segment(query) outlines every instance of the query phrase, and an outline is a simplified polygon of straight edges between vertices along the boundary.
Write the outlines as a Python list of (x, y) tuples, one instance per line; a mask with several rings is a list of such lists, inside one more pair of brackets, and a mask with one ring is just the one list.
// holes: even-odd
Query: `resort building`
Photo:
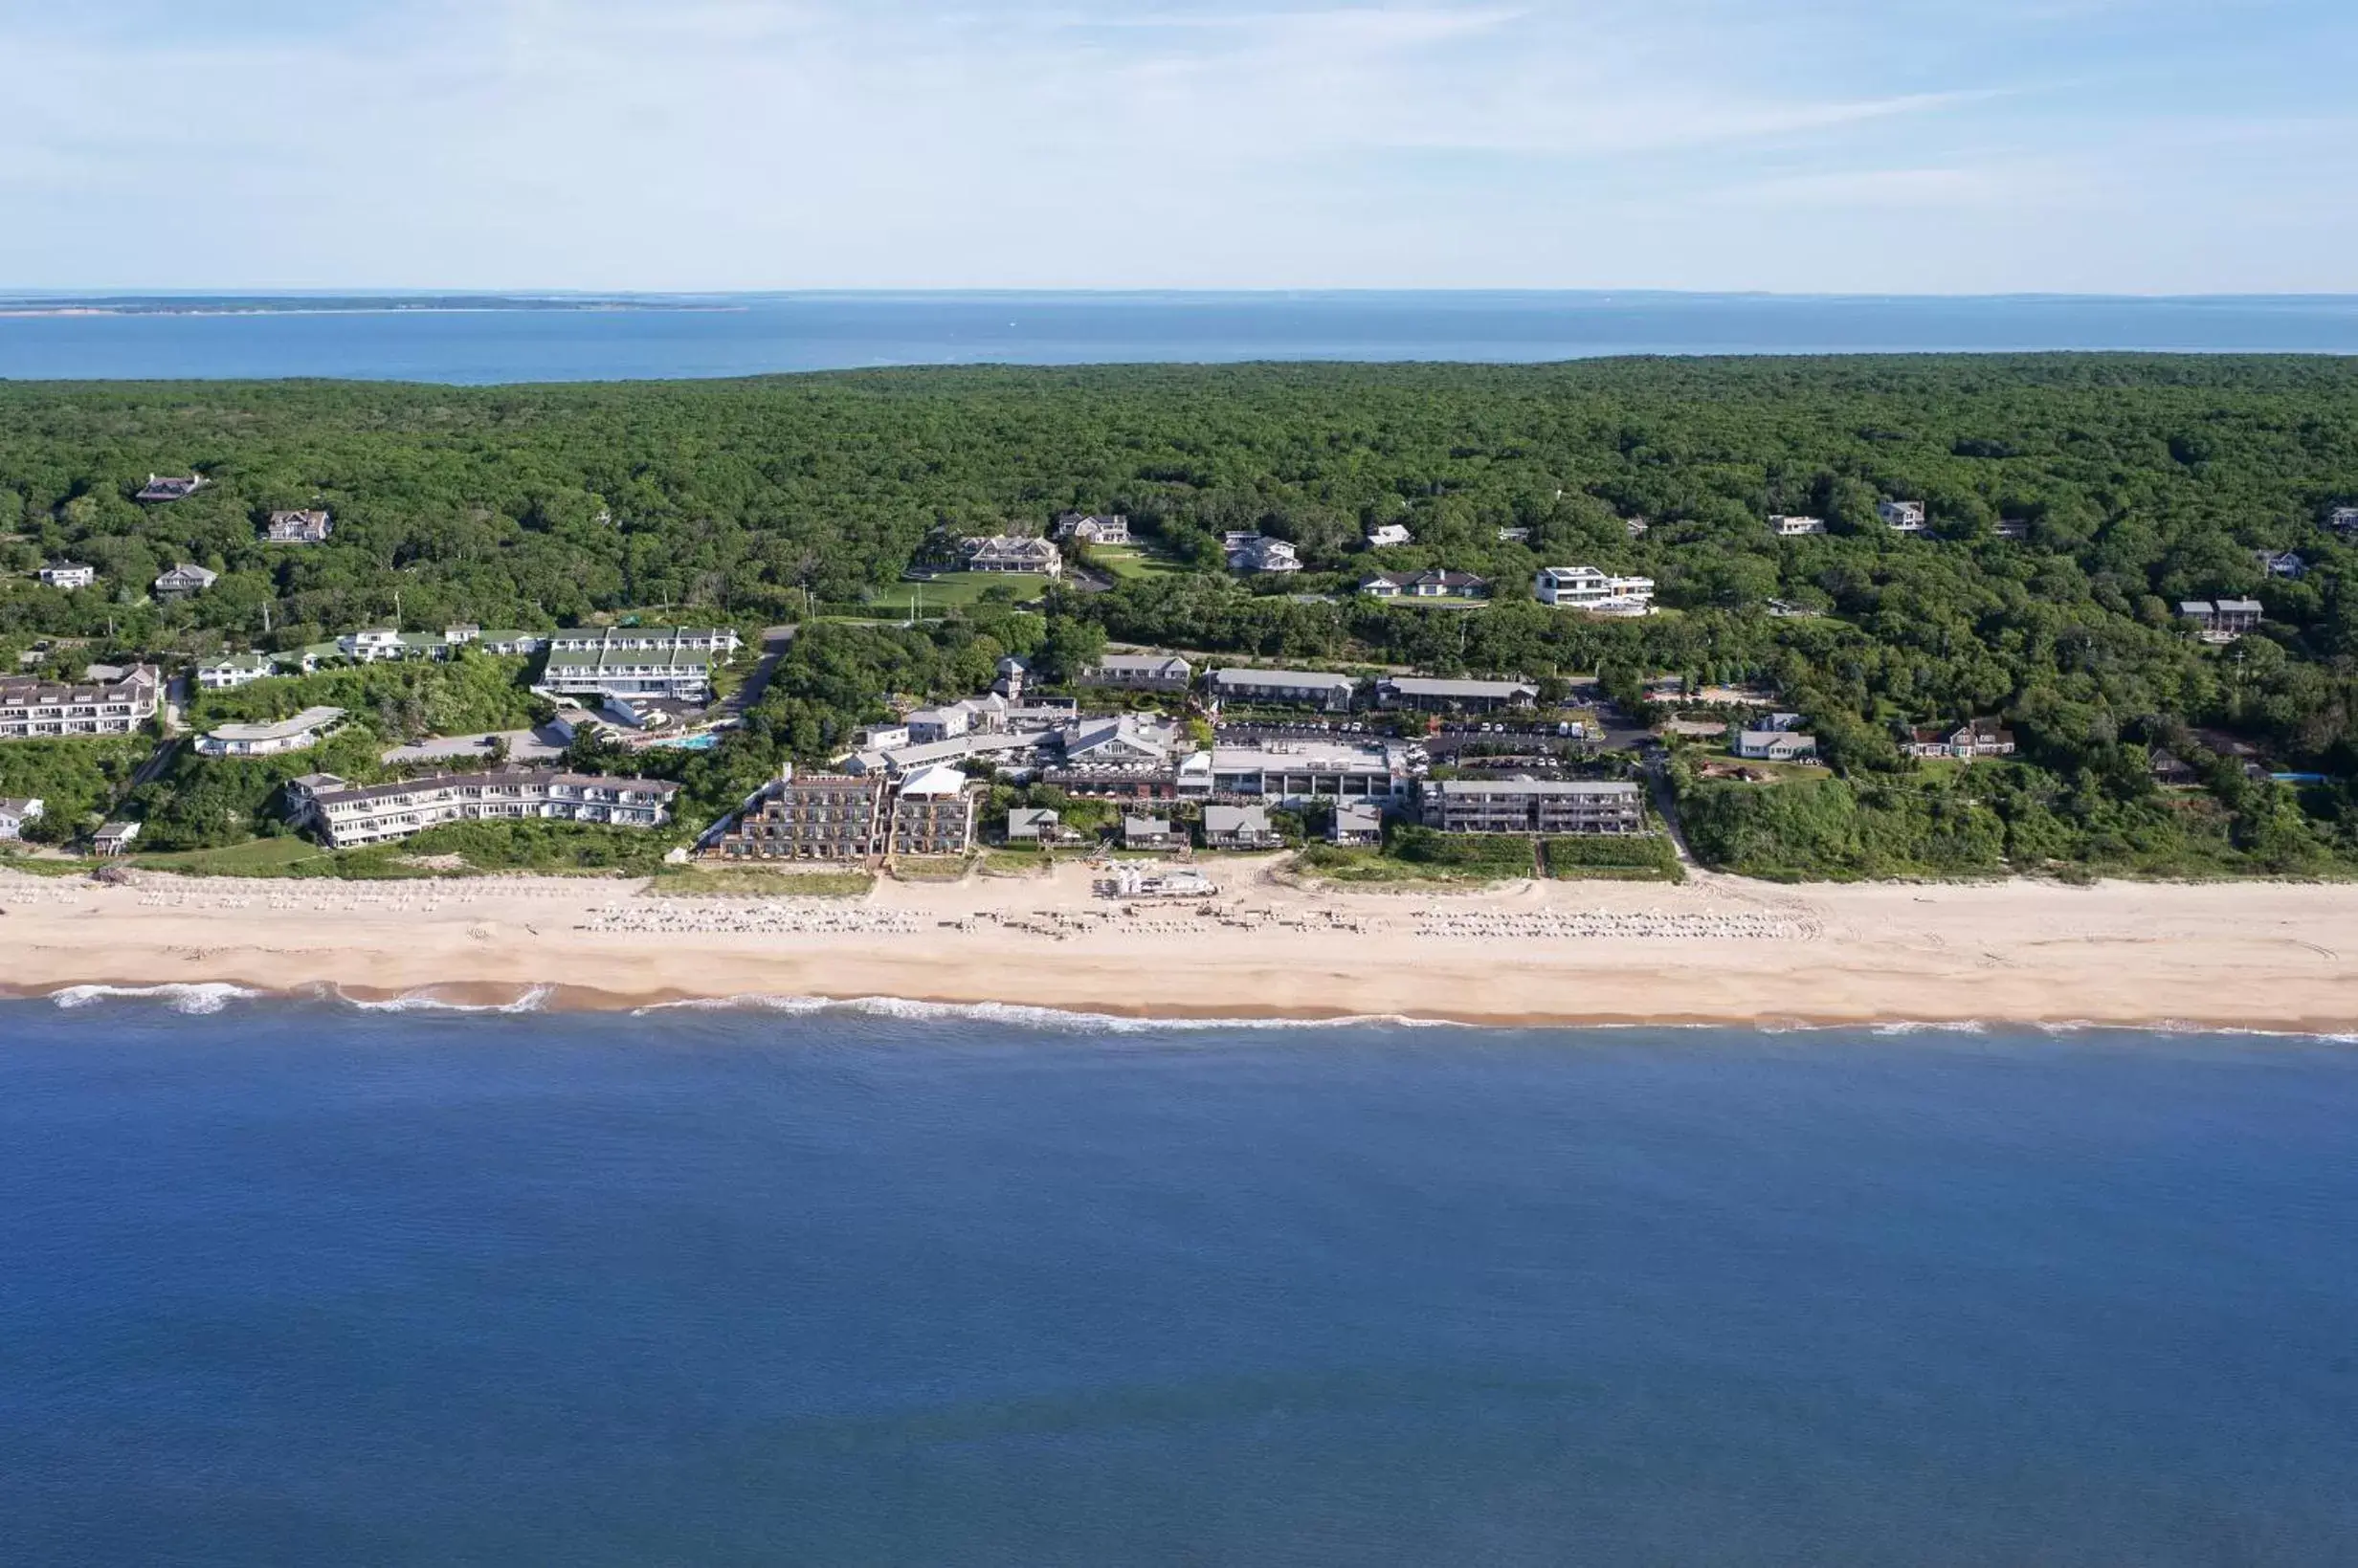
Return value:
[(278, 673), (277, 664), (266, 654), (249, 652), (226, 655), (200, 663), (194, 668), (194, 677), (199, 690), (221, 691), (237, 689)]
[(1300, 572), (1303, 567), (1293, 543), (1256, 533), (1233, 533), (1223, 536), (1228, 569), (1247, 573), (1261, 574)]
[(263, 542), (278, 544), (308, 544), (323, 542), (331, 536), (333, 526), (330, 515), (326, 510), (298, 510), (294, 511), (275, 511), (269, 514), (262, 534)]
[(1205, 807), (1203, 813), (1205, 843), (1211, 849), (1235, 850), (1266, 850), (1283, 848), (1284, 839), (1272, 826), (1266, 807), (1259, 806), (1235, 806), (1212, 805)]
[(923, 745), (973, 734), (992, 734), (1007, 731), (1011, 705), (1005, 697), (995, 695), (978, 698), (970, 698), (937, 707), (917, 710), (907, 715), (904, 721), (911, 742)]
[(168, 502), (188, 497), (210, 482), (200, 475), (192, 473), (186, 476), (161, 476), (151, 473), (144, 486), (134, 494), (135, 500), (145, 503)]
[(1921, 534), (1926, 530), (1926, 507), (1922, 501), (1886, 499), (1878, 503), (1878, 515), (1891, 531), (1903, 534)]
[(702, 704), (711, 697), (713, 673), (741, 644), (734, 629), (677, 627), (665, 629), (612, 628), (562, 631), (549, 634), (541, 688), (552, 695), (616, 697), (652, 696)]
[(719, 841), (716, 853), (723, 859), (859, 860), (882, 853), (887, 827), (883, 778), (791, 773), (770, 786)]
[(1562, 778), (1449, 778), (1424, 785), (1424, 823), (1444, 832), (1643, 832), (1646, 828), (1646, 798), (1634, 783), (1566, 781)]
[(2232, 643), (2246, 634), (2258, 629), (2264, 609), (2258, 601), (2247, 599), (2223, 599), (2216, 601), (2182, 601), (2178, 607), (2180, 617), (2193, 623), (2200, 640), (2214, 644)]
[(1053, 578), (1060, 577), (1063, 567), (1060, 552), (1053, 542), (1039, 539), (1002, 535), (963, 539), (959, 546), (963, 569), (975, 572), (1041, 574)]
[(1375, 573), (1361, 580), (1358, 590), (1363, 596), (1389, 601), (1401, 599), (1476, 601), (1488, 599), (1491, 591), (1490, 581), (1476, 574), (1435, 569), (1412, 573)]
[(1608, 615), (1644, 616), (1651, 613), (1656, 583), (1648, 577), (1609, 574), (1588, 565), (1541, 568), (1534, 576), (1533, 596), (1543, 605)]
[(1962, 760), (2013, 755), (2016, 748), (2015, 737), (1995, 718), (1977, 718), (1952, 730), (1937, 726), (1915, 728), (1902, 749), (1909, 756), (1921, 759), (1958, 759)]
[(113, 858), (128, 852), (131, 845), (139, 835), (142, 825), (136, 821), (116, 821), (106, 823), (93, 834), (91, 842), (92, 851), (96, 856)]
[(1189, 838), (1184, 830), (1176, 829), (1168, 818), (1129, 816), (1123, 819), (1121, 832), (1123, 849), (1134, 851), (1167, 852), (1189, 848)]
[(1189, 659), (1173, 654), (1105, 654), (1080, 674), (1081, 684), (1161, 693), (1184, 693), (1191, 686), (1195, 672)]
[(11, 841), (20, 839), (25, 825), (40, 819), (45, 813), (45, 802), (37, 798), (0, 798), (0, 840)]
[(1213, 671), (1207, 678), (1208, 693), (1217, 701), (1253, 705), (1308, 706), (1331, 713), (1348, 712), (1357, 690), (1357, 681), (1346, 675), (1299, 671), (1231, 668)]
[(215, 757), (262, 757), (307, 749), (332, 731), (345, 718), (345, 709), (329, 706), (308, 708), (291, 718), (270, 722), (224, 724), (200, 738), (195, 746), (201, 755)]
[(893, 853), (910, 855), (963, 855), (973, 847), (975, 795), (965, 773), (952, 766), (937, 765), (908, 775), (901, 784), (894, 803), (891, 821), (891, 847)]
[(1378, 707), (1441, 713), (1486, 713), (1535, 705), (1539, 689), (1532, 683), (1517, 680), (1455, 679), (1407, 676), (1387, 676), (1376, 681), (1375, 695)]
[(1061, 540), (1071, 539), (1090, 545), (1129, 546), (1132, 542), (1128, 517), (1122, 515), (1107, 515), (1068, 512), (1058, 515), (1055, 522), (1055, 538)]
[(157, 714), (163, 690), (161, 672), (154, 666), (142, 665), (122, 673), (118, 679), (78, 684), (55, 683), (32, 677), (0, 677), (0, 740), (62, 737), (132, 734)]
[(1346, 743), (1311, 740), (1291, 740), (1254, 746), (1217, 745), (1211, 752), (1206, 792), (1213, 799), (1279, 806), (1354, 800), (1404, 806), (1415, 781), (1407, 747), (1397, 742)]
[(66, 591), (73, 591), (91, 586), (96, 583), (96, 569), (88, 564), (61, 561), (49, 563), (39, 568), (36, 574), (38, 581), (45, 585)]
[(1773, 534), (1781, 538), (1791, 538), (1825, 535), (1829, 530), (1824, 519), (1806, 516), (1771, 515), (1768, 520)]
[(1515, 780), (1486, 781), (1456, 780), (1426, 784), (1423, 790), (1424, 821), (1445, 832), (1557, 835), (1622, 834), (1645, 831), (1643, 798), (1637, 784), (1617, 782)]
[(1384, 548), (1409, 545), (1413, 542), (1413, 534), (1404, 524), (1389, 523), (1374, 528), (1366, 536), (1367, 543), (1370, 548)]
[(505, 770), (484, 773), (437, 775), (375, 785), (354, 785), (330, 774), (309, 774), (288, 782), (289, 819), (296, 827), (315, 829), (325, 846), (336, 849), (400, 839), (446, 823), (488, 820), (552, 819), (650, 828), (665, 822), (680, 784), (667, 781), (596, 776), (551, 770)]
[(201, 565), (184, 563), (177, 564), (155, 579), (151, 586), (154, 597), (167, 602), (187, 598), (210, 588), (218, 580), (218, 574)]
[(1382, 843), (1383, 812), (1376, 805), (1359, 802), (1344, 802), (1335, 806), (1326, 833), (1327, 842), (1340, 847), (1375, 847)]

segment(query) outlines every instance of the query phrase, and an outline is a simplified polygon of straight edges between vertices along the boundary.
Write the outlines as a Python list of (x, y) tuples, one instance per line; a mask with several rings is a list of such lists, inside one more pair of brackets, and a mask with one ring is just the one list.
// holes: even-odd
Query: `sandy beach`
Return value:
[(1707, 875), (1680, 888), (1602, 883), (1513, 884), (1459, 895), (1301, 889), (1261, 858), (1215, 863), (1220, 896), (1175, 906), (1124, 905), (1095, 895), (1087, 869), (938, 885), (887, 882), (858, 900), (656, 896), (642, 883), (547, 876), (376, 884), (190, 879), (141, 872), (123, 886), (0, 872), (0, 986), (19, 996), (74, 987), (222, 983), (263, 992), (594, 1006), (756, 996), (1012, 1005), (1127, 1016), (1275, 1018), (1389, 1016), (1482, 1023), (2152, 1023), (2334, 1033), (2358, 1026), (2358, 964), (2333, 944), (2358, 922), (2358, 887), (2250, 883), (2218, 885), (1777, 886)]

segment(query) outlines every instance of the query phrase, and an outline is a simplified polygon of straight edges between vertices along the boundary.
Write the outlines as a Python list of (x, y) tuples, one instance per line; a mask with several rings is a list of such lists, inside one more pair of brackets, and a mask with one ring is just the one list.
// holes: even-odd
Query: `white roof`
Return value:
[(209, 735), (208, 739), (224, 741), (256, 742), (289, 739), (323, 729), (345, 717), (345, 709), (323, 706), (306, 709), (291, 718), (262, 723), (231, 723), (220, 725)]
[(923, 766), (911, 773), (901, 784), (900, 791), (901, 796), (945, 797), (962, 793), (968, 785), (968, 777), (960, 769), (945, 764)]

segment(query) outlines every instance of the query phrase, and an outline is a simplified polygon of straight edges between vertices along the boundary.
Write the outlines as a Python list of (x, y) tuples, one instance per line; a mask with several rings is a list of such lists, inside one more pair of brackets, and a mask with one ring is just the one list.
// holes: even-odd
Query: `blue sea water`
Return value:
[(2302, 1564), (2358, 1563), (2358, 1050), (2336, 1043), (2197, 1037), (1098, 1027), (843, 1011), (471, 1016), (242, 1002), (202, 1017), (122, 1001), (0, 1004), (0, 1563), (48, 1564)]
[(711, 308), (300, 311), (11, 316), (0, 302), (0, 379), (340, 377), (468, 384), (718, 376), (912, 364), (1346, 360), (1539, 362), (1606, 355), (2043, 350), (2358, 353), (2358, 297), (2160, 298), (2068, 297), (1943, 298), (1568, 293), (1432, 292), (1257, 294), (816, 294), (708, 297), (692, 302)]

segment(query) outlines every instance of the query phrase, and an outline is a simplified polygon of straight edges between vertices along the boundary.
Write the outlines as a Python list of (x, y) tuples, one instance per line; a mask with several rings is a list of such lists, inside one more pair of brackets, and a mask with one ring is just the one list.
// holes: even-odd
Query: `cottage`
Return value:
[(1413, 533), (1406, 526), (1398, 523), (1387, 523), (1379, 526), (1369, 531), (1366, 538), (1368, 548), (1384, 548), (1409, 545), (1413, 542)]
[(1429, 783), (1423, 786), (1424, 820), (1443, 832), (1554, 835), (1632, 834), (1645, 829), (1643, 799), (1639, 785), (1631, 782), (1509, 780), (1453, 780)]
[(140, 833), (141, 824), (136, 821), (106, 822), (91, 838), (92, 853), (100, 857), (116, 857), (126, 853)]
[(1497, 529), (1497, 541), (1505, 544), (1524, 544), (1529, 541), (1531, 531), (1528, 527), (1513, 526), (1502, 526)]
[(1903, 534), (1921, 534), (1926, 530), (1926, 508), (1922, 501), (1886, 499), (1879, 502), (1878, 512), (1880, 519), (1892, 532)]
[(195, 665), (194, 675), (198, 688), (207, 691), (234, 690), (277, 674), (277, 667), (268, 655), (248, 652), (226, 655)]
[(974, 572), (1041, 574), (1053, 579), (1060, 576), (1064, 565), (1057, 545), (1044, 539), (1000, 535), (964, 539), (959, 545), (964, 569)]
[(1125, 515), (1067, 512), (1057, 517), (1055, 530), (1057, 539), (1071, 539), (1090, 545), (1129, 546), (1132, 542), (1129, 519)]
[(158, 503), (173, 501), (190, 497), (209, 482), (205, 477), (193, 472), (186, 476), (161, 476), (151, 473), (144, 486), (135, 493), (135, 500), (145, 503)]
[(1934, 726), (1916, 728), (1902, 748), (1907, 755), (1921, 759), (1954, 759), (1969, 761), (1984, 757), (2012, 756), (2017, 747), (2013, 735), (1995, 718), (1975, 718), (1954, 729)]
[(164, 683), (159, 668), (143, 664), (110, 678), (77, 684), (50, 682), (32, 677), (0, 677), (0, 740), (82, 736), (132, 734), (158, 714)]
[(2167, 748), (2155, 747), (2149, 752), (2149, 774), (2158, 783), (2169, 785), (2187, 785), (2198, 783), (2200, 776), (2197, 769)]
[(2301, 555), (2291, 551), (2276, 552), (2260, 549), (2253, 552), (2256, 562), (2270, 577), (2296, 581), (2307, 575), (2308, 564)]
[(1790, 762), (1815, 760), (1817, 753), (1817, 743), (1813, 736), (1789, 729), (1738, 729), (1733, 751), (1738, 758)]
[(2325, 526), (2338, 532), (2358, 532), (2358, 506), (2335, 506), (2325, 514)]
[(1656, 585), (1652, 579), (1640, 576), (1613, 575), (1586, 565), (1541, 568), (1534, 576), (1533, 595), (1542, 605), (1613, 616), (1644, 616), (1652, 613)]
[(1650, 522), (1642, 517), (1635, 517), (1625, 519), (1624, 526), (1627, 536), (1633, 540), (1644, 537), (1650, 530)]
[(324, 542), (331, 536), (333, 524), (330, 514), (324, 510), (272, 511), (268, 517), (261, 536), (265, 543), (300, 545)]
[(1158, 817), (1125, 816), (1122, 825), (1122, 843), (1123, 849), (1134, 851), (1164, 852), (1188, 848), (1188, 837), (1184, 830), (1175, 829), (1169, 819)]
[(1538, 696), (1538, 686), (1526, 681), (1387, 676), (1377, 681), (1375, 691), (1378, 707), (1451, 713), (1485, 713), (1534, 706)]
[(1014, 807), (1009, 811), (1006, 838), (1011, 845), (1025, 844), (1047, 846), (1081, 842), (1081, 833), (1062, 826), (1060, 813), (1055, 809), (1034, 807)]
[(1370, 847), (1381, 844), (1383, 814), (1380, 806), (1367, 802), (1343, 802), (1336, 805), (1329, 822), (1326, 836), (1328, 843), (1341, 847)]
[(2032, 525), (2028, 519), (2001, 519), (1993, 524), (1993, 535), (2001, 541), (2015, 542), (2025, 541), (2030, 538)]
[(174, 566), (155, 579), (151, 588), (158, 601), (171, 601), (186, 598), (210, 588), (217, 580), (218, 574), (200, 565), (183, 563)]
[(913, 711), (904, 719), (911, 741), (923, 745), (974, 734), (1000, 734), (1008, 730), (1011, 703), (996, 693), (978, 698), (966, 698), (955, 703)]
[(1350, 707), (1358, 686), (1351, 677), (1339, 674), (1298, 671), (1230, 668), (1212, 672), (1206, 679), (1210, 694), (1217, 701), (1244, 704), (1308, 706), (1331, 713), (1346, 713)]
[(359, 787), (330, 774), (307, 774), (287, 783), (288, 818), (295, 827), (314, 828), (324, 845), (333, 849), (402, 839), (444, 823), (487, 820), (551, 819), (636, 828), (654, 828), (668, 820), (673, 800), (682, 786), (670, 781), (597, 776), (551, 770), (514, 769), (491, 772), (439, 775)]
[(42, 585), (65, 591), (73, 591), (91, 586), (95, 584), (97, 575), (94, 567), (87, 564), (65, 561), (49, 563), (37, 570), (37, 579)]
[(12, 841), (20, 839), (24, 826), (44, 817), (45, 802), (38, 798), (0, 798), (0, 840)]
[(1251, 533), (1231, 533), (1224, 538), (1228, 569), (1252, 574), (1293, 573), (1303, 569), (1295, 546), (1287, 541)]
[(1810, 516), (1771, 515), (1768, 519), (1768, 525), (1775, 536), (1782, 538), (1792, 538), (1826, 535), (1829, 527), (1823, 519)]
[(1183, 693), (1191, 686), (1195, 672), (1190, 661), (1176, 654), (1108, 654), (1081, 673), (1081, 684), (1163, 693)]
[(1204, 807), (1203, 822), (1206, 845), (1214, 850), (1259, 851), (1283, 848), (1283, 838), (1272, 826), (1266, 807), (1259, 806), (1235, 806), (1213, 805)]
[(1389, 601), (1397, 599), (1476, 601), (1489, 598), (1491, 590), (1490, 581), (1476, 574), (1436, 569), (1409, 573), (1375, 573), (1360, 580), (1359, 591), (1363, 596)]
[(291, 718), (270, 722), (224, 724), (200, 738), (195, 746), (201, 755), (215, 757), (262, 757), (307, 749), (332, 731), (345, 717), (345, 709), (329, 706), (319, 706), (305, 709)]
[(1822, 615), (1822, 611), (1787, 600), (1772, 598), (1766, 601), (1766, 613), (1772, 618), (1813, 618)]

